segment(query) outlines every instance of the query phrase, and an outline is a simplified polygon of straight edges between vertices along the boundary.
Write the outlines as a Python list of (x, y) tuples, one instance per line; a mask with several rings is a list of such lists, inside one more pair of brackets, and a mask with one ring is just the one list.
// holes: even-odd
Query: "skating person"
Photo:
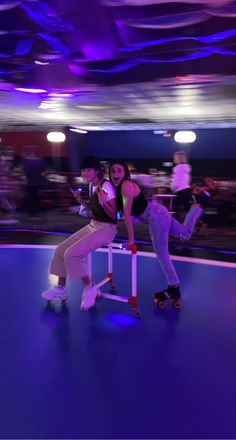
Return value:
[(167, 280), (168, 286), (163, 292), (156, 293), (154, 297), (157, 303), (161, 298), (179, 300), (180, 296), (179, 279), (170, 257), (168, 249), (168, 237), (172, 236), (181, 240), (189, 240), (192, 234), (196, 222), (203, 212), (202, 207), (198, 204), (193, 204), (182, 225), (172, 217), (168, 210), (162, 205), (158, 203), (152, 203), (147, 201), (140, 188), (130, 177), (129, 171), (126, 163), (121, 160), (115, 160), (110, 163), (109, 172), (110, 179), (116, 189), (116, 193), (117, 209), (123, 213), (128, 236), (128, 240), (126, 244), (128, 247), (134, 244), (134, 232), (132, 220), (132, 216), (139, 217), (149, 225), (149, 230), (155, 252)]
[(186, 213), (188, 212), (193, 202), (191, 187), (191, 167), (188, 161), (186, 153), (183, 151), (179, 151), (175, 153), (173, 158), (175, 165), (172, 171), (171, 189), (176, 196), (173, 202), (173, 210), (175, 213), (175, 217), (179, 219), (180, 217), (180, 211), (182, 207)]
[[(199, 186), (200, 185), (192, 184), (192, 188), (193, 198), (194, 200), (198, 199), (199, 203), (203, 202), (205, 207), (209, 206), (211, 202), (213, 197), (217, 194), (219, 190), (219, 186), (218, 182), (214, 181), (212, 178), (206, 177), (204, 180), (204, 184)], [(204, 213), (197, 223), (198, 235), (202, 235), (207, 227), (208, 226), (207, 219), (207, 215), (208, 214)]]
[(82, 296), (81, 309), (87, 310), (95, 305), (96, 299), (99, 295), (99, 291), (93, 283), (89, 276), (85, 258), (89, 253), (106, 244), (111, 243), (117, 233), (116, 208), (116, 197), (114, 188), (110, 182), (104, 179), (99, 162), (94, 156), (89, 156), (82, 160), (80, 167), (82, 176), (86, 182), (92, 186), (92, 196), (89, 202), (83, 200), (80, 193), (71, 189), (72, 192), (78, 202), (91, 209), (92, 215), (92, 219), (90, 223), (72, 235), (57, 247), (53, 256), (50, 268), (50, 273), (58, 276), (58, 282), (56, 286), (42, 293), (43, 298), (50, 301), (57, 297), (63, 300), (68, 299), (68, 294), (66, 286), (67, 277), (74, 278), (80, 277), (84, 284), (84, 290)]

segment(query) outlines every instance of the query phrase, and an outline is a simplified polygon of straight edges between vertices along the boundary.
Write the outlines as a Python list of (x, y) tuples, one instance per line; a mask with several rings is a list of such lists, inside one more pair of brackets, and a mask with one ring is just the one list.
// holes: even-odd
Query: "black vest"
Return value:
[[(116, 224), (117, 222), (116, 218), (114, 219), (109, 216), (105, 211), (103, 207), (99, 204), (99, 200), (97, 192), (95, 190), (94, 194), (90, 194), (91, 205), (92, 217), (95, 220), (100, 222), (107, 223)], [(100, 183), (101, 188), (106, 181), (106, 179), (105, 179)]]

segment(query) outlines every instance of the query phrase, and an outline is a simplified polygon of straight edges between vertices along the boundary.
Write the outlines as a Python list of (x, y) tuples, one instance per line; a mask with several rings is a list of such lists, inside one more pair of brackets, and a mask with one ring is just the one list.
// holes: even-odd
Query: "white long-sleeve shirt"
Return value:
[(171, 187), (172, 191), (177, 192), (185, 189), (190, 187), (191, 179), (191, 166), (188, 164), (177, 164), (173, 169), (172, 174)]

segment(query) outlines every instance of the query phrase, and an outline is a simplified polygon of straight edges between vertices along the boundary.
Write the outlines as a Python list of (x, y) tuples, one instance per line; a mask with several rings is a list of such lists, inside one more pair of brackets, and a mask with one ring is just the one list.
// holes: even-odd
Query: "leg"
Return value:
[(153, 245), (154, 250), (157, 256), (158, 260), (167, 279), (168, 285), (175, 286), (179, 286), (179, 279), (176, 272), (173, 264), (170, 258), (168, 247), (168, 243), (169, 233), (171, 222), (171, 216), (167, 209), (164, 206), (157, 203), (152, 205), (150, 203), (147, 209), (146, 218), (148, 222), (149, 226), (149, 230)]
[(70, 237), (62, 242), (56, 249), (53, 256), (49, 272), (54, 275), (58, 276), (58, 281), (57, 285), (48, 290), (47, 290), (42, 293), (42, 297), (48, 301), (52, 300), (57, 297), (66, 300), (68, 297), (66, 286), (67, 272), (67, 268), (65, 264), (65, 254), (67, 250), (71, 246), (78, 241), (84, 236), (89, 235), (90, 231), (89, 225), (86, 226), (70, 236)]
[(28, 191), (28, 214), (33, 217), (36, 216), (39, 212), (39, 188), (36, 186), (28, 186), (27, 193)]
[(60, 278), (66, 278), (68, 273), (67, 268), (65, 264), (65, 254), (68, 249), (87, 235), (89, 235), (91, 231), (90, 224), (88, 224), (83, 228), (78, 231), (65, 240), (59, 245), (57, 247), (54, 253), (51, 263), (49, 271), (50, 273), (59, 277)]
[(116, 226), (111, 224), (92, 221), (89, 226), (89, 233), (84, 235), (79, 240), (75, 242), (65, 251), (64, 256), (65, 264), (68, 274), (71, 278), (76, 278), (80, 277), (84, 279), (85, 283), (88, 276), (88, 272), (86, 263), (85, 258), (89, 253), (106, 244), (107, 244), (113, 240), (115, 236), (117, 231)]
[(87, 310), (94, 306), (97, 298), (100, 294), (100, 292), (95, 285), (91, 283), (88, 273), (85, 257), (88, 253), (93, 251), (102, 246), (111, 242), (116, 234), (116, 227), (115, 225), (96, 222), (92, 221), (90, 225), (92, 230), (91, 232), (73, 245), (65, 252), (65, 263), (67, 267), (69, 276), (73, 278), (80, 276), (85, 286), (82, 296), (81, 307), (82, 310)]
[(182, 202), (181, 191), (180, 191), (175, 194), (176, 196), (173, 200), (172, 209), (174, 212), (174, 216), (176, 219), (180, 219), (181, 215), (180, 210), (181, 212)]
[(179, 220), (180, 220), (181, 216), (179, 215), (180, 213), (180, 208), (183, 207), (185, 212), (188, 212), (190, 209), (194, 201), (193, 197), (192, 196), (192, 192), (190, 188), (186, 188), (186, 189), (179, 191), (176, 193), (176, 197), (173, 202), (173, 210), (175, 213), (175, 218)]
[(154, 297), (154, 301), (161, 306), (164, 307), (166, 299), (171, 299), (177, 309), (180, 307), (180, 297), (179, 280), (168, 251), (168, 238), (170, 234), (178, 238), (190, 238), (194, 227), (197, 220), (202, 213), (202, 209), (196, 205), (192, 207), (189, 213), (187, 214), (184, 225), (180, 224), (177, 220), (175, 220), (163, 206), (157, 204), (155, 205), (149, 205), (147, 212), (147, 218), (149, 225), (149, 229), (153, 244), (154, 249), (160, 264), (166, 277), (169, 286), (164, 291), (156, 293)]
[(183, 206), (185, 211), (188, 212), (190, 209), (194, 201), (194, 200), (192, 196), (192, 192), (190, 188), (185, 188), (187, 189), (183, 190)]
[(94, 306), (97, 294), (97, 290), (92, 286), (91, 281), (88, 275), (87, 266), (84, 258), (92, 251), (103, 245), (108, 243), (114, 239), (117, 231), (115, 225), (91, 221), (91, 223), (78, 231), (58, 246), (53, 257), (50, 269), (50, 273), (54, 274), (58, 276), (58, 285), (42, 294), (43, 298), (50, 300), (56, 297), (60, 297), (63, 299), (67, 299), (67, 292), (65, 288), (67, 274), (72, 278), (76, 278), (80, 276), (85, 286), (85, 290), (82, 299), (83, 308), (87, 309)]
[(177, 220), (172, 217), (171, 216), (171, 221), (169, 231), (169, 235), (179, 239), (185, 240), (189, 240), (190, 239), (197, 221), (202, 214), (203, 212), (202, 208), (195, 204), (194, 206), (193, 204), (190, 210), (186, 216), (183, 224), (179, 223)]

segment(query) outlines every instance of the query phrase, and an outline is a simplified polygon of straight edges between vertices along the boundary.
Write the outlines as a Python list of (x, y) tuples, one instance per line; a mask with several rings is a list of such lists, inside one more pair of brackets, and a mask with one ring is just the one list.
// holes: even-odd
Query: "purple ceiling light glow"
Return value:
[(47, 90), (43, 89), (29, 88), (15, 88), (16, 91), (20, 91), (21, 92), (38, 94), (41, 93), (47, 93)]
[(60, 92), (62, 93), (58, 92), (51, 92), (47, 95), (49, 96), (56, 97), (72, 97), (73, 95), (72, 93), (68, 93)]

